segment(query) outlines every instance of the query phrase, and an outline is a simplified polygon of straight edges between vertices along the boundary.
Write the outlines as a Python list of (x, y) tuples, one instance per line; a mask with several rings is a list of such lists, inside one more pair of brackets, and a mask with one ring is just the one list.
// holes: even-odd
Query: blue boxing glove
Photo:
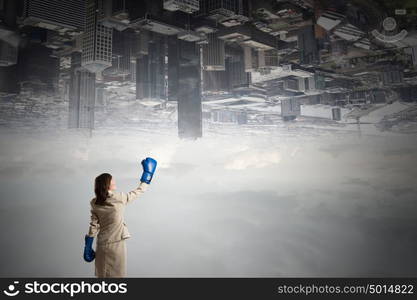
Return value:
[(150, 184), (151, 181), (157, 165), (157, 161), (149, 157), (145, 158), (147, 159), (142, 160), (141, 164), (142, 164), (143, 169), (143, 173), (141, 178), (140, 181), (145, 183)]
[(87, 235), (85, 235), (85, 240), (84, 255), (84, 259), (86, 262), (90, 262), (94, 260), (95, 256), (95, 253), (93, 249), (92, 248), (94, 237), (90, 237)]

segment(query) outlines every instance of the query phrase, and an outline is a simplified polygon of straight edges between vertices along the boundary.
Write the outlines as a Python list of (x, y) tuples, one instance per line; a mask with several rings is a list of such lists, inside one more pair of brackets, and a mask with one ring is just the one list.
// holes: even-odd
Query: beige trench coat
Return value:
[(95, 204), (96, 197), (90, 201), (91, 210), (90, 208), (91, 216), (89, 230), (87, 235), (91, 237), (97, 237), (96, 245), (95, 268), (95, 275), (98, 277), (126, 277), (126, 249), (125, 240), (131, 237), (131, 236), (124, 220), (124, 214), (125, 206), (130, 203), (146, 191), (148, 184), (141, 182), (137, 188), (127, 193), (121, 192), (109, 191), (109, 196), (105, 201), (103, 206)]

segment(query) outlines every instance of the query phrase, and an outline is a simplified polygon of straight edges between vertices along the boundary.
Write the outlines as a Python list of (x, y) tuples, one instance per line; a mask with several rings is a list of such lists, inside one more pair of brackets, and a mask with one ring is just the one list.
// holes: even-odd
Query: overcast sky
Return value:
[(196, 141), (179, 140), (175, 130), (153, 134), (140, 131), (118, 131), (96, 130), (91, 139), (71, 132), (10, 133), (3, 128), (0, 134), (0, 187), (2, 192), (0, 214), (2, 248), (0, 276), (69, 277), (94, 277), (94, 263), (83, 262), (84, 236), (88, 229), (89, 217), (89, 202), (93, 196), (94, 177), (107, 171), (114, 176), (119, 191), (129, 191), (137, 186), (142, 170), (139, 161), (149, 155), (158, 161), (158, 167), (151, 185), (145, 194), (127, 207), (125, 219), (132, 236), (127, 242), (128, 262), (128, 276), (341, 276), (417, 276), (417, 206), (416, 202), (417, 146), (415, 136), (401, 135), (359, 136), (355, 133), (331, 132), (298, 129), (291, 131), (279, 128), (275, 131), (247, 130), (230, 125), (221, 130), (206, 131), (204, 137)]

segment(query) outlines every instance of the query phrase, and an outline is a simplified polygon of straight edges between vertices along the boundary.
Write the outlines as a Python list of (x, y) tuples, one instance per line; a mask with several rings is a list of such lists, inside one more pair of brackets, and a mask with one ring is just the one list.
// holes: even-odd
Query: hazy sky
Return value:
[(89, 201), (93, 196), (94, 177), (106, 171), (114, 175), (119, 191), (129, 191), (137, 186), (142, 170), (139, 161), (149, 155), (158, 161), (158, 167), (148, 192), (127, 207), (125, 216), (132, 238), (127, 240), (128, 276), (417, 276), (417, 206), (416, 202), (417, 144), (415, 135), (358, 135), (354, 133), (275, 128), (248, 130), (249, 126), (230, 125), (214, 130), (205, 129), (205, 137), (196, 141), (179, 140), (175, 130), (151, 134), (138, 130), (97, 130), (91, 139), (73, 132), (41, 130), (37, 132), (12, 133), (3, 128), (0, 132), (0, 185), (2, 193), (0, 212), (2, 250), (0, 272), (1, 277), (31, 276), (35, 277), (94, 276), (94, 263), (87, 263), (81, 258), (89, 221)]

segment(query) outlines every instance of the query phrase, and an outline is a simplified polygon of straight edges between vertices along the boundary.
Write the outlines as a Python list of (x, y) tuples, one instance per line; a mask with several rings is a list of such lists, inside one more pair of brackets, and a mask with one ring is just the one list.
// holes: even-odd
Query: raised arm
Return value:
[(127, 204), (131, 202), (139, 196), (145, 192), (153, 177), (157, 164), (156, 160), (152, 159), (154, 158), (147, 157), (146, 159), (142, 160), (141, 164), (143, 168), (143, 172), (141, 177), (139, 186), (135, 189), (127, 193), (121, 192), (120, 195), (121, 200), (123, 204)]
[(144, 182), (141, 182), (137, 188), (127, 193), (123, 192), (120, 193), (122, 202), (125, 204), (131, 203), (133, 200), (139, 197), (139, 195), (143, 194), (146, 190), (148, 186), (148, 184)]

